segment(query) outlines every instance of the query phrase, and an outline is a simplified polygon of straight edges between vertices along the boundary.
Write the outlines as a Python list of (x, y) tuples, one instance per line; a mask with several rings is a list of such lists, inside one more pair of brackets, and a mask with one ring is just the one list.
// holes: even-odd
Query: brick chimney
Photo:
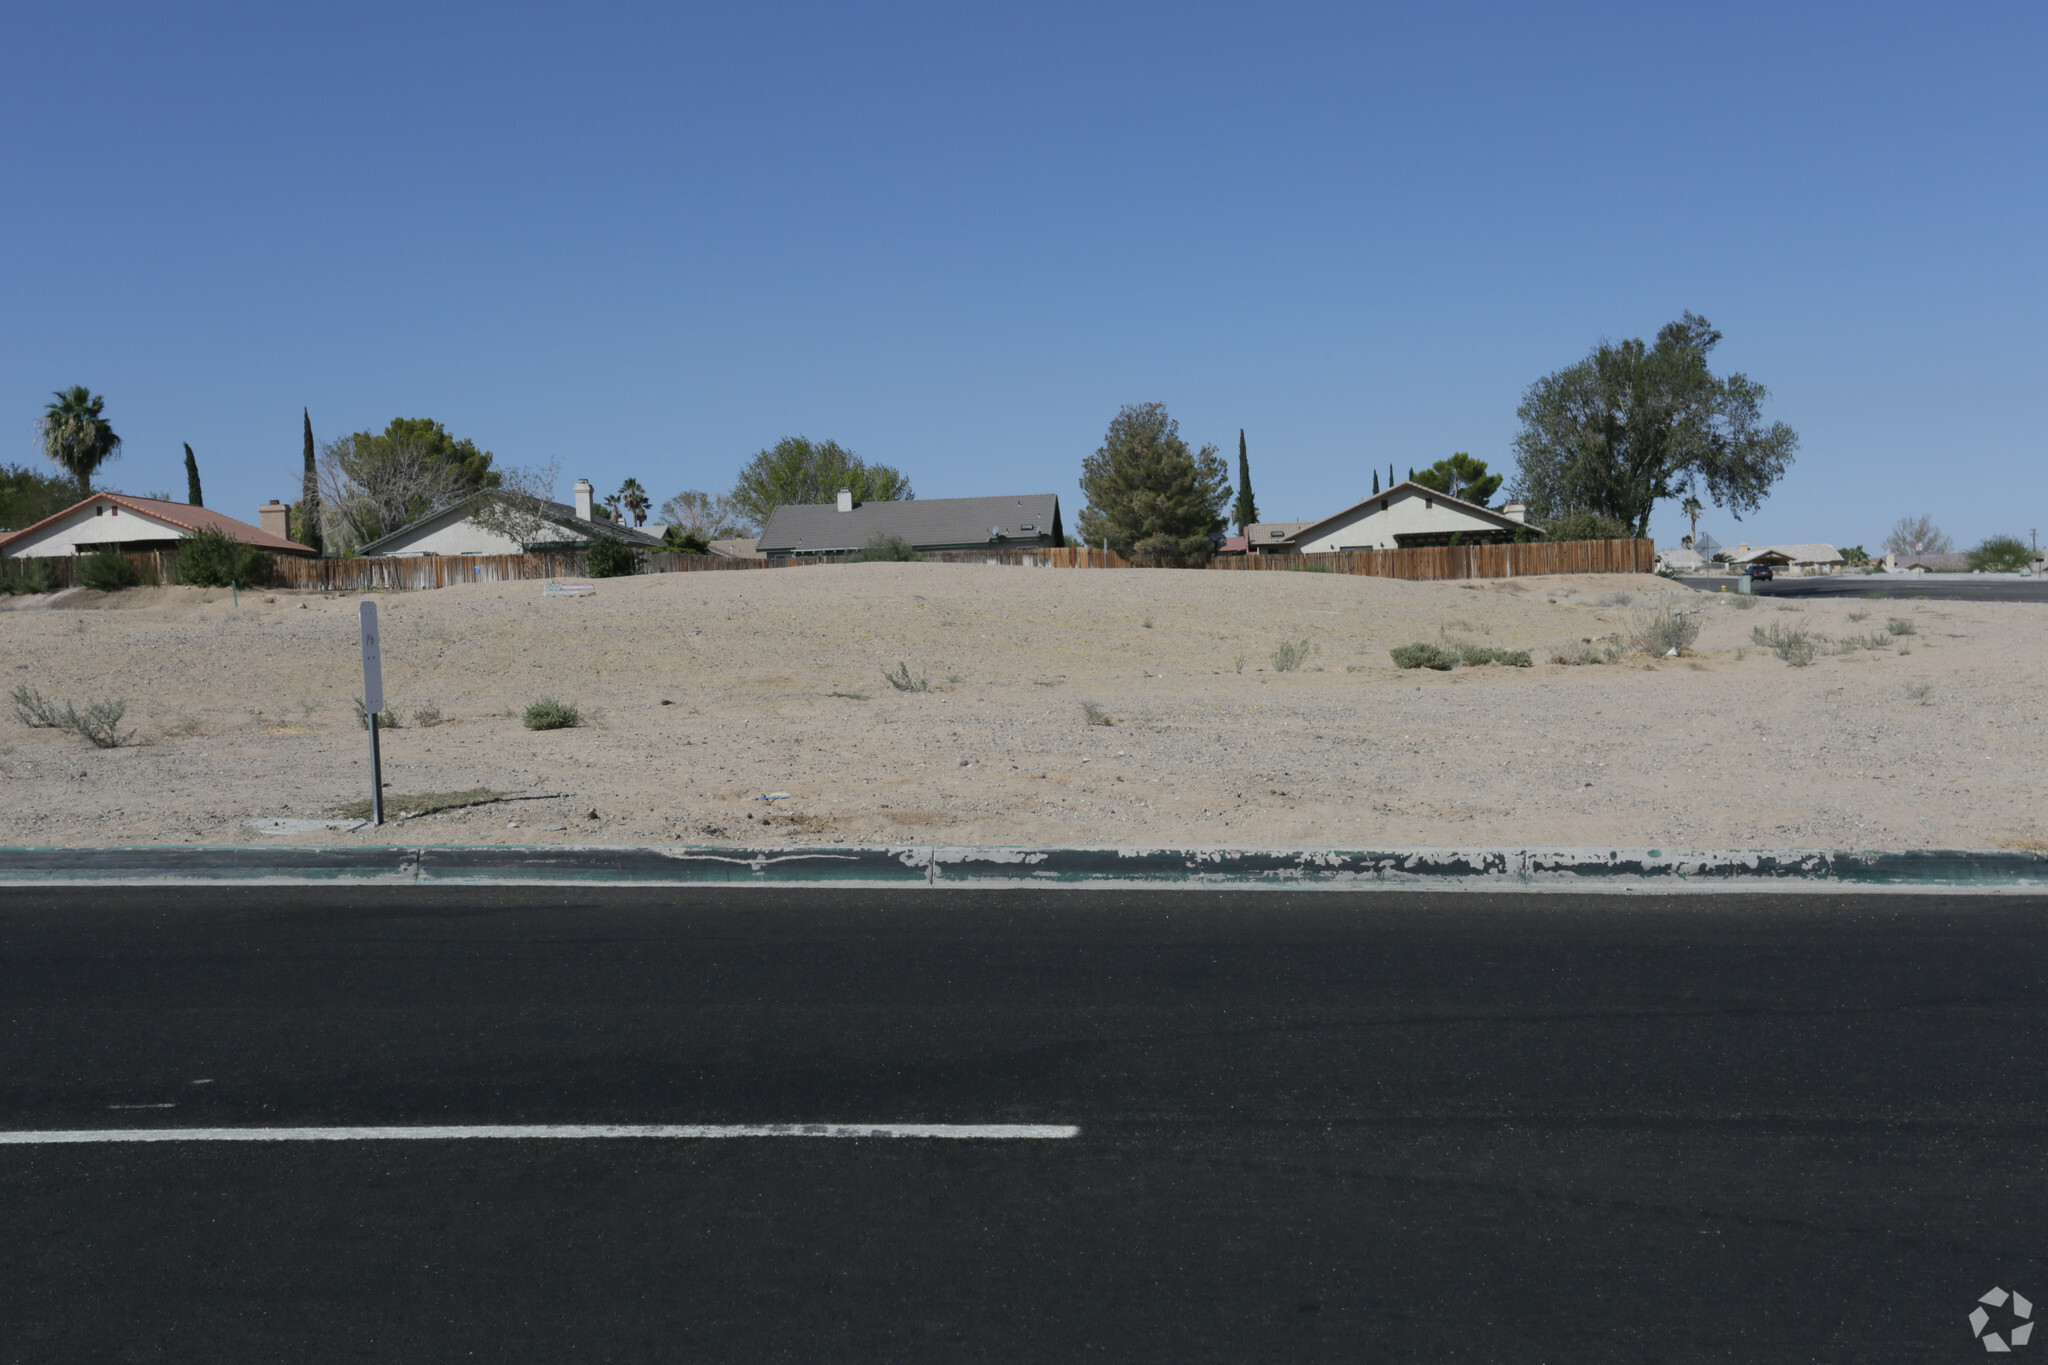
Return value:
[(840, 512), (850, 512), (856, 505), (850, 490), (842, 488), (837, 494), (837, 507)]
[(579, 478), (574, 485), (574, 501), (575, 515), (580, 519), (586, 521), (593, 520), (594, 488), (587, 479)]
[(290, 508), (274, 498), (258, 508), (260, 530), (287, 540), (292, 538), (290, 532)]
[(1526, 505), (1518, 502), (1508, 503), (1502, 510), (1502, 514), (1508, 519), (1518, 523), (1526, 523), (1527, 517)]

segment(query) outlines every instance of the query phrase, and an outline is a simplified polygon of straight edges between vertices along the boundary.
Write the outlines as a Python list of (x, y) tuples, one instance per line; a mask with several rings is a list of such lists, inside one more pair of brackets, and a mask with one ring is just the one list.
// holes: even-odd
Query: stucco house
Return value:
[(106, 492), (96, 493), (61, 512), (0, 539), (0, 559), (73, 556), (111, 547), (127, 552), (174, 550), (179, 542), (205, 529), (215, 530), (271, 553), (309, 557), (317, 552), (287, 537), (285, 505), (273, 502), (260, 510), (261, 527), (192, 504)]
[(1798, 574), (1823, 574), (1839, 572), (1843, 566), (1842, 557), (1834, 545), (1816, 543), (1751, 547), (1745, 543), (1727, 552), (1727, 562), (1739, 568), (1751, 565), (1766, 565), (1776, 569), (1786, 569)]
[(611, 537), (642, 549), (658, 549), (663, 543), (659, 536), (599, 517), (594, 513), (594, 490), (588, 481), (579, 479), (574, 487), (575, 506), (547, 501), (539, 505), (546, 526), (524, 543), (477, 524), (471, 516), (487, 494), (478, 494), (434, 513), (359, 548), (363, 556), (412, 556), (514, 555), (539, 550), (584, 548), (601, 535)]
[(1252, 553), (1324, 553), (1349, 550), (1411, 548), (1462, 544), (1500, 544), (1544, 534), (1543, 529), (1528, 522), (1524, 506), (1512, 503), (1499, 510), (1453, 497), (1412, 481), (1404, 481), (1321, 520), (1304, 523), (1262, 523), (1247, 529)]
[(1002, 549), (1065, 545), (1057, 494), (918, 500), (860, 503), (842, 489), (835, 504), (784, 505), (775, 509), (757, 542), (758, 553), (773, 560), (802, 556), (850, 554), (879, 537), (898, 536), (920, 551)]

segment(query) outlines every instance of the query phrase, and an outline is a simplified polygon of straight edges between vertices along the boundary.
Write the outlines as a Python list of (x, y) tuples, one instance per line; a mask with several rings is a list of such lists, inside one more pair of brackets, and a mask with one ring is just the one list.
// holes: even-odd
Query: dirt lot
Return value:
[[(536, 582), (381, 595), (387, 691), (406, 727), (384, 735), (385, 776), (396, 795), (488, 788), (529, 798), (400, 821), (380, 831), (292, 836), (299, 842), (531, 843), (762, 842), (1284, 846), (1607, 845), (1673, 848), (2042, 846), (2048, 605), (1863, 600), (1749, 607), (1653, 578), (1545, 578), (1471, 584), (1414, 584), (1313, 573), (1120, 572), (890, 564), (602, 581), (591, 598), (546, 598)], [(0, 675), (66, 703), (123, 698), (135, 743), (110, 750), (0, 714), (0, 844), (258, 843), (250, 818), (322, 816), (367, 793), (367, 738), (356, 717), (359, 597), (150, 589), (0, 600)], [(1656, 606), (1696, 612), (1702, 629), (1691, 656), (1572, 667), (1548, 662), (1555, 646), (1617, 635)], [(1388, 649), (1415, 641), (1460, 641), (1533, 651), (1536, 666), (1396, 670)], [(1898, 616), (1914, 631), (1793, 667), (1750, 642), (1754, 627), (1803, 625), (1836, 641), (1881, 633)], [(518, 714), (542, 695), (577, 702), (591, 722), (580, 728), (529, 732)], [(882, 676), (901, 661), (930, 691), (897, 691)], [(1278, 671), (1275, 650), (1297, 640), (1310, 649), (1298, 670)]]

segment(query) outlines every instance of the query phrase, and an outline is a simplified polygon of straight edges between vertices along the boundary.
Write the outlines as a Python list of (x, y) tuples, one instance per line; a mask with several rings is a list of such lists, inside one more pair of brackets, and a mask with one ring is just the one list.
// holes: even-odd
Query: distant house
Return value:
[(475, 523), (473, 513), (488, 494), (479, 494), (440, 510), (359, 548), (363, 556), (445, 556), (522, 554), (528, 551), (586, 549), (597, 537), (610, 537), (645, 550), (661, 547), (662, 537), (595, 516), (592, 485), (580, 478), (574, 486), (575, 506), (543, 501), (539, 509), (545, 524), (531, 539), (521, 542)]
[(1006, 549), (1036, 546), (1057, 547), (1065, 545), (1060, 510), (1056, 494), (860, 503), (843, 490), (835, 504), (783, 505), (773, 511), (757, 542), (758, 553), (773, 561), (799, 556), (844, 555), (858, 550), (877, 538), (897, 536), (920, 551)]
[(1895, 560), (1896, 570), (1904, 572), (1966, 572), (1969, 568), (1969, 555), (1960, 552), (1952, 553), (1939, 553), (1897, 556)]
[(1745, 543), (1726, 553), (1728, 562), (1736, 566), (1763, 565), (1778, 569), (1790, 569), (1801, 574), (1822, 574), (1840, 572), (1844, 562), (1840, 553), (1833, 545), (1816, 543), (1751, 547)]
[(1248, 528), (1249, 548), (1255, 553), (1324, 553), (1349, 550), (1411, 548), (1460, 544), (1498, 544), (1544, 534), (1541, 528), (1527, 522), (1524, 506), (1512, 503), (1500, 510), (1452, 497), (1412, 481), (1404, 481), (1321, 520), (1312, 522), (1264, 523)]
[(1695, 550), (1681, 547), (1660, 552), (1657, 557), (1657, 567), (1659, 571), (1669, 571), (1682, 573), (1699, 571), (1705, 567), (1707, 561)]
[(181, 541), (203, 530), (212, 529), (272, 553), (310, 557), (318, 552), (286, 536), (286, 507), (274, 502), (259, 511), (265, 526), (255, 526), (200, 506), (161, 499), (139, 498), (117, 493), (95, 493), (68, 509), (0, 539), (0, 559), (72, 556), (110, 547), (127, 552), (175, 549)]
[(760, 557), (758, 538), (733, 538), (709, 541), (709, 549), (712, 554), (726, 557), (751, 559)]

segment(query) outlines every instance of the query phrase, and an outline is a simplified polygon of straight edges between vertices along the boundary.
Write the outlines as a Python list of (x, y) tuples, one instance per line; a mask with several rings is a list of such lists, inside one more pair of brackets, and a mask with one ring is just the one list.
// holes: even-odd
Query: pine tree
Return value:
[(304, 473), (299, 511), (298, 539), (317, 553), (323, 553), (321, 509), (315, 461), (315, 446), (310, 421), (309, 409), (302, 409)]
[(1190, 451), (1163, 404), (1127, 405), (1110, 425), (1102, 447), (1084, 460), (1081, 487), (1088, 500), (1078, 519), (1079, 536), (1090, 545), (1105, 541), (1110, 549), (1149, 566), (1203, 567), (1211, 554), (1211, 535), (1224, 530), (1232, 493), (1227, 465), (1212, 444)]
[(188, 505), (203, 507), (203, 501), (200, 478), (194, 453), (189, 443), (184, 443), (185, 467), (188, 486)]
[(1247, 450), (1244, 431), (1240, 429), (1239, 486), (1234, 513), (1240, 535), (1245, 534), (1249, 525), (1258, 521), (1258, 514), (1249, 473)]

